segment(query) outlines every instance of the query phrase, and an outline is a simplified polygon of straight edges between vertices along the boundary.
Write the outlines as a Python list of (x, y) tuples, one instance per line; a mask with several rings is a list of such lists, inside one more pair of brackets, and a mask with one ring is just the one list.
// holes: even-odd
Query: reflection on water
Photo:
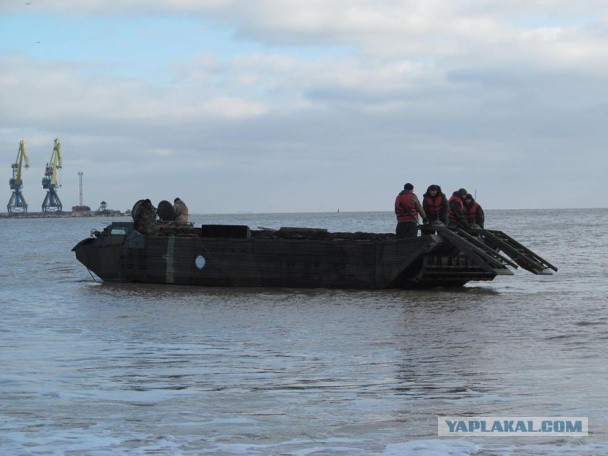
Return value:
[[(4, 247), (23, 240), (18, 256), (3, 248), (0, 273), (0, 362), (3, 367), (0, 379), (0, 448), (6, 454), (203, 454), (326, 454), (331, 452), (353, 454), (570, 454), (605, 454), (608, 429), (606, 378), (608, 329), (606, 232), (607, 210), (589, 211), (489, 211), (489, 225), (508, 232), (561, 268), (554, 277), (538, 277), (526, 272), (453, 291), (362, 291), (281, 289), (239, 289), (94, 283), (68, 250), (98, 222), (94, 220), (0, 220), (0, 240)], [(586, 439), (494, 439), (484, 440), (436, 439), (437, 415), (589, 416), (591, 433)], [(391, 231), (394, 223), (387, 213), (303, 214), (199, 217), (207, 223), (235, 223), (275, 227), (300, 225), (342, 230)], [(589, 232), (581, 237), (581, 223)], [(55, 239), (60, 230), (66, 238)]]

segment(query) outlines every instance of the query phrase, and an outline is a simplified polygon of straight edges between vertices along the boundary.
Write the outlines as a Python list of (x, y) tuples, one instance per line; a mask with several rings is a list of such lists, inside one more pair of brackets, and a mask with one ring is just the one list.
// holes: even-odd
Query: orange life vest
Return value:
[(453, 201), (457, 201), (459, 207), (463, 214), (465, 213), (464, 209), (464, 205), (462, 200), (459, 196), (454, 195), (449, 199), (448, 206), (449, 204), (449, 209), (448, 218), (449, 222), (457, 222), (458, 218), (454, 211), (452, 209), (452, 203)]
[(405, 221), (411, 221), (418, 222), (418, 213), (415, 205), (413, 201), (413, 193), (409, 192), (405, 193), (401, 193), (396, 197), (395, 204), (395, 212), (397, 216), (397, 220), (400, 222)]

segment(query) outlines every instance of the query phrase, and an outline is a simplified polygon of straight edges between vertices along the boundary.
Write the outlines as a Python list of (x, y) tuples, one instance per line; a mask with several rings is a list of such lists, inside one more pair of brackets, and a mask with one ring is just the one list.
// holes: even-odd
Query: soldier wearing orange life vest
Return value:
[(396, 229), (397, 237), (404, 238), (417, 237), (418, 221), (418, 214), (426, 219), (426, 215), (417, 197), (413, 192), (414, 186), (410, 183), (406, 183), (404, 186), (404, 190), (399, 193), (395, 200), (395, 212), (398, 223)]
[(465, 212), (464, 199), (468, 193), (463, 187), (453, 193), (448, 202), (449, 207), (448, 220), (448, 226), (465, 228), (469, 227)]
[(423, 208), (426, 214), (426, 218), (424, 220), (424, 226), (421, 230), (423, 234), (432, 234), (437, 231), (431, 228), (432, 225), (447, 225), (448, 209), (448, 202), (446, 195), (441, 190), (441, 186), (433, 184), (428, 187), (427, 191), (423, 196)]
[(467, 194), (464, 200), (465, 213), (467, 220), (469, 224), (475, 224), (484, 229), (485, 216), (482, 208), (475, 200), (471, 194)]

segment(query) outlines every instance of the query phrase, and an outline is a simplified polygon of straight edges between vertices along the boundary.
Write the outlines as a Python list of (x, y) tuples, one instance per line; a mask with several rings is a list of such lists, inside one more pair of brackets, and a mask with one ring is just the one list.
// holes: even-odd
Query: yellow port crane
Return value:
[(54, 139), (54, 146), (50, 160), (47, 164), (42, 182), (43, 189), (48, 190), (42, 205), (42, 212), (48, 212), (53, 211), (58, 212), (62, 212), (62, 204), (57, 193), (57, 190), (60, 186), (57, 182), (58, 169), (62, 168), (61, 145), (59, 139)]
[(29, 160), (26, 153), (25, 142), (20, 140), (16, 161), (11, 165), (12, 169), (13, 177), (9, 180), (9, 184), (12, 191), (11, 197), (7, 206), (8, 213), (10, 214), (18, 212), (27, 212), (28, 205), (21, 191), (23, 186), (22, 173), (23, 166), (25, 163), (25, 168), (29, 168)]

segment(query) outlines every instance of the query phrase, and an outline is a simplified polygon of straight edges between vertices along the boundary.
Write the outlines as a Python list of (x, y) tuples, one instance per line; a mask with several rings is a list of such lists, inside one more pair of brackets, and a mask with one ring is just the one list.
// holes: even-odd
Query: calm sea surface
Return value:
[[(608, 454), (608, 209), (548, 211), (487, 211), (487, 227), (504, 230), (561, 268), (555, 276), (535, 276), (525, 271), (455, 291), (350, 291), (282, 289), (239, 289), (96, 283), (69, 250), (93, 228), (100, 229), (112, 219), (60, 219), (0, 220), (0, 455), (235, 454), (454, 454), (473, 455)], [(590, 436), (583, 438), (437, 438), (437, 415), (534, 416), (588, 416)], [(210, 216), (193, 216), (194, 223), (235, 223), (258, 227), (302, 226), (344, 231), (393, 231), (394, 223), (390, 213), (338, 213)]]

